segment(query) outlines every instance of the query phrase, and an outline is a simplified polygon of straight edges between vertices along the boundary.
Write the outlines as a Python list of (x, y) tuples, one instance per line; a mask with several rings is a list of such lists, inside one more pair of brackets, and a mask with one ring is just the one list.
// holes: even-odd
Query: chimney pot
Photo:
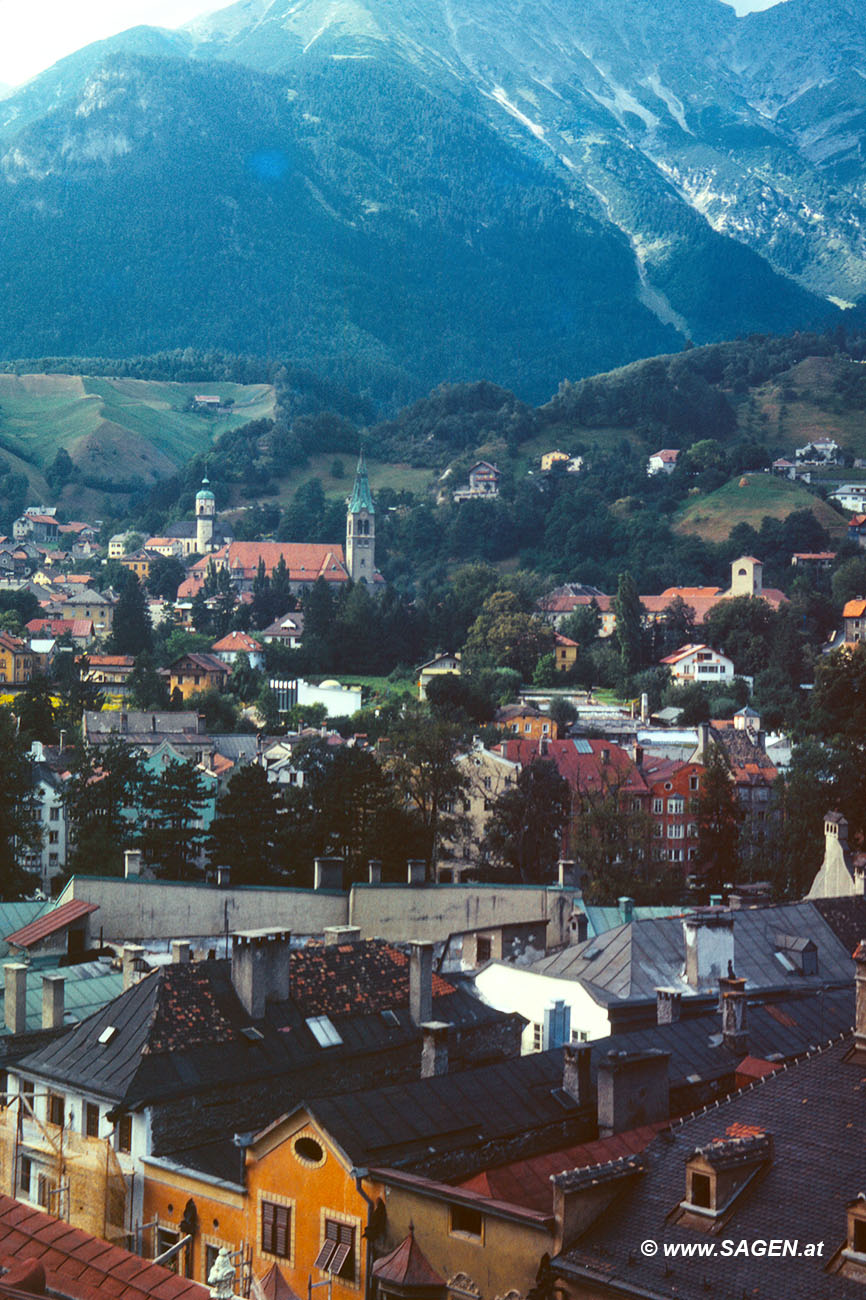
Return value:
[(343, 925), (345, 926), (333, 926), (325, 927), (323, 934), (325, 946), (336, 946), (342, 944), (353, 944), (361, 942), (361, 928), (357, 926)]
[(682, 993), (672, 988), (659, 986), (656, 990), (657, 1024), (667, 1024), (676, 1023), (681, 1019), (682, 1001)]
[(591, 1098), (591, 1048), (588, 1044), (567, 1044), (563, 1050), (563, 1071), (562, 1088), (565, 1093), (580, 1106), (587, 1105)]
[(421, 859), (411, 859), (407, 861), (407, 883), (414, 886), (423, 885), (426, 881), (427, 865), (425, 860)]
[(410, 1015), (416, 1026), (432, 1021), (432, 974), (433, 946), (432, 942), (423, 940), (411, 940), (410, 945), (409, 963), (410, 1005)]
[(171, 943), (172, 964), (186, 964), (190, 962), (191, 958), (191, 946), (189, 941), (183, 940), (173, 940)]
[(448, 1022), (428, 1021), (421, 1025), (422, 1035), (421, 1078), (442, 1076), (448, 1073), (449, 1065), (449, 1033), (452, 1027)]
[(144, 950), (143, 946), (134, 944), (125, 944), (122, 951), (123, 992), (132, 987), (140, 979), (140, 973), (137, 968), (137, 964), (143, 959)]
[(634, 917), (634, 899), (628, 896), (622, 896), (618, 898), (618, 907), (623, 923), (627, 924), (633, 921)]
[(65, 976), (55, 973), (42, 975), (42, 1028), (46, 1030), (61, 1028), (64, 1024), (65, 1002)]
[(557, 864), (558, 872), (558, 884), (560, 888), (575, 888), (575, 864), (574, 860), (560, 859)]
[(382, 875), (382, 860), (372, 859), (368, 861), (369, 881), (370, 884), (380, 884)]
[(25, 963), (13, 962), (4, 964), (4, 998), (5, 1024), (11, 1034), (16, 1035), (24, 1032), (26, 1028), (26, 987), (28, 967)]

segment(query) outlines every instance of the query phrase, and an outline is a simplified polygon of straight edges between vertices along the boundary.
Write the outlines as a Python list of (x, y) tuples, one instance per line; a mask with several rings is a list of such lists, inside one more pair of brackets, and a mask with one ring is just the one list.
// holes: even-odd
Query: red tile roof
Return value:
[(866, 610), (866, 600), (862, 599), (854, 599), (845, 603), (843, 610), (843, 617), (848, 618), (859, 618), (863, 617)]
[(373, 1275), (381, 1282), (386, 1282), (398, 1287), (445, 1287), (445, 1281), (433, 1268), (415, 1241), (414, 1232), (410, 1225), (410, 1233), (392, 1252), (376, 1261), (372, 1268)]
[(213, 652), (238, 651), (262, 651), (262, 645), (252, 637), (242, 631), (234, 630), (215, 642), (211, 647)]
[[(565, 778), (573, 790), (585, 792), (617, 786), (624, 793), (645, 793), (649, 790), (645, 779), (629, 753), (620, 746), (610, 741), (594, 739), (581, 742), (581, 750), (572, 739), (546, 741), (544, 756), (540, 751), (539, 739), (518, 736), (505, 739), (498, 747), (503, 756), (524, 766), (541, 757), (546, 757), (554, 762), (561, 776)], [(587, 745), (591, 752), (580, 752)]]
[(6, 942), (15, 947), (28, 948), (45, 938), (63, 929), (82, 917), (98, 910), (98, 905), (80, 900), (72, 900), (36, 918), (37, 919), (6, 937)]
[(604, 1163), (641, 1152), (670, 1121), (665, 1120), (592, 1142), (567, 1147), (557, 1151), (535, 1156), (495, 1168), (485, 1170), (458, 1184), (462, 1190), (468, 1190), (498, 1201), (510, 1203), (549, 1215), (553, 1207), (551, 1177), (565, 1171)]
[(253, 1294), (258, 1300), (262, 1297), (266, 1300), (300, 1300), (297, 1295), (286, 1280), (276, 1262), (264, 1275), (261, 1279), (254, 1279)]
[(255, 577), (260, 558), (269, 573), (274, 571), (283, 556), (290, 581), (314, 582), (319, 575), (327, 581), (347, 582), (348, 578), (342, 545), (321, 543), (237, 542), (231, 542), (209, 556), (204, 557), (191, 567), (191, 574), (197, 570), (205, 571), (212, 560), (219, 566), (224, 559), (232, 576), (249, 580)]
[[(369, 940), (361, 943), (309, 947), (291, 954), (291, 995), (306, 1016), (337, 1015), (356, 1012), (373, 1013), (409, 1003), (409, 967), (407, 955), (380, 940)], [(435, 999), (455, 992), (454, 986), (434, 972), (432, 992)]]
[[(5, 1195), (0, 1194), (0, 1262), (8, 1269), (17, 1269), (10, 1281), (17, 1278), (20, 1285), (25, 1276), (19, 1265), (31, 1261), (44, 1267), (49, 1295), (60, 1295), (69, 1300), (198, 1300), (209, 1300), (209, 1289), (175, 1274), (165, 1267), (154, 1264)], [(0, 1277), (0, 1293), (4, 1279)]]

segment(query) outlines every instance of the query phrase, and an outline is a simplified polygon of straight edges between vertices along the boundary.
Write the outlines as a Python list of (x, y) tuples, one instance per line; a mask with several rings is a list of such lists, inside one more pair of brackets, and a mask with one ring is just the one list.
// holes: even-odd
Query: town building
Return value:
[(427, 689), (431, 681), (444, 674), (450, 674), (461, 675), (461, 653), (446, 652), (438, 654), (431, 660), (420, 666), (418, 670), (418, 681), (419, 699), (423, 702), (427, 697)]
[(833, 465), (838, 464), (840, 459), (841, 447), (834, 439), (826, 437), (817, 437), (804, 446), (795, 449), (795, 458), (798, 463), (818, 465)]
[(849, 645), (854, 645), (866, 639), (866, 600), (858, 598), (846, 602), (843, 608), (843, 618), (844, 642)]
[(866, 892), (866, 855), (862, 852), (852, 853), (849, 843), (847, 819), (838, 811), (832, 810), (827, 812), (824, 820), (825, 850), (823, 860), (806, 897), (812, 899), (855, 897), (862, 898)]
[(843, 509), (858, 514), (866, 513), (866, 483), (848, 483), (841, 485), (830, 494), (828, 499), (838, 505)]
[(511, 704), (497, 710), (494, 721), (496, 726), (506, 734), (537, 741), (544, 739), (554, 740), (558, 739), (558, 727), (556, 722), (547, 714), (528, 704)]
[(290, 649), (297, 649), (301, 646), (304, 628), (304, 614), (300, 611), (291, 611), (273, 622), (260, 634), (262, 641), (266, 644), (281, 644)]
[(34, 660), (32, 650), (26, 642), (8, 632), (0, 631), (0, 684), (18, 686), (25, 685), (30, 679), (34, 671)]
[(555, 635), (555, 667), (558, 672), (568, 672), (576, 666), (580, 644), (558, 632)]
[(218, 640), (212, 645), (211, 650), (221, 661), (233, 668), (240, 653), (246, 654), (251, 668), (258, 670), (264, 667), (264, 656), (262, 644), (246, 632), (234, 630)]
[(848, 522), (847, 531), (848, 539), (861, 547), (866, 546), (866, 514), (860, 513), (856, 513)]
[(730, 658), (704, 644), (687, 644), (661, 660), (661, 665), (668, 668), (673, 679), (682, 685), (701, 684), (714, 684), (718, 682), (732, 680), (735, 675), (734, 663)]
[(185, 700), (195, 694), (209, 690), (223, 691), (231, 670), (217, 655), (197, 652), (188, 652), (172, 662), (167, 669), (160, 670), (168, 679), (169, 691), (173, 697), (176, 691), (180, 699)]

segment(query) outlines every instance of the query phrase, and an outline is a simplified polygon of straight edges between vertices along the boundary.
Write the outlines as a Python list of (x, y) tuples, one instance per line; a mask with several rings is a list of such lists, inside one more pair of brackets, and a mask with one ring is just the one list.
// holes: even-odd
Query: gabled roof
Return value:
[(80, 900), (71, 900), (45, 913), (22, 928), (6, 936), (6, 942), (11, 946), (21, 948), (30, 948), (49, 936), (66, 928), (78, 920), (98, 909), (98, 905)]
[(372, 1271), (380, 1283), (384, 1282), (396, 1287), (409, 1289), (445, 1287), (445, 1281), (432, 1267), (415, 1240), (414, 1232), (410, 1225), (410, 1234), (392, 1251), (375, 1262)]
[(660, 664), (673, 665), (689, 658), (699, 652), (709, 653), (720, 659), (726, 659), (727, 657), (705, 644), (686, 644), (673, 653), (660, 660)]
[(516, 736), (504, 738), (499, 747), (504, 756), (525, 766), (541, 756), (554, 762), (560, 774), (574, 790), (588, 792), (606, 788), (632, 794), (648, 792), (648, 786), (641, 772), (625, 749), (610, 741), (584, 738), (545, 741), (546, 749), (542, 756), (540, 740)]
[(262, 650), (262, 644), (243, 631), (234, 630), (215, 642), (211, 648), (215, 653), (236, 651), (253, 652)]
[[(654, 999), (657, 986), (673, 987), (687, 996), (696, 993), (684, 979), (685, 947), (682, 917), (637, 920), (542, 958), (530, 968), (537, 973), (567, 979), (580, 979), (599, 1003), (607, 1006), (619, 1000)], [(852, 980), (853, 968), (849, 950), (841, 943), (811, 901), (736, 910), (732, 913), (734, 928), (734, 964), (737, 975), (746, 978), (748, 990), (787, 987), (792, 990), (829, 984), (844, 985)], [(779, 931), (815, 940), (818, 950), (818, 974), (787, 973), (774, 956), (777, 949), (775, 937)]]
[[(163, 1267), (106, 1242), (6, 1195), (0, 1194), (0, 1257), (7, 1269), (12, 1262), (35, 1260), (45, 1269), (48, 1296), (61, 1296), (68, 1300), (209, 1300), (209, 1289)], [(10, 1294), (25, 1294), (14, 1290)]]
[(215, 655), (199, 652), (187, 652), (173, 661), (167, 670), (172, 673), (176, 672), (179, 668), (188, 664), (205, 672), (212, 673), (229, 674), (229, 669), (225, 663)]
[(284, 558), (289, 579), (294, 582), (313, 582), (320, 576), (327, 581), (347, 582), (348, 578), (342, 545), (337, 543), (241, 542), (233, 541), (191, 566), (190, 577), (198, 571), (205, 572), (209, 563), (225, 561), (232, 576), (250, 580), (255, 577), (260, 558), (264, 561), (266, 571), (271, 574), (279, 564), (280, 558)]
[(843, 612), (843, 617), (848, 618), (862, 618), (866, 612), (866, 600), (861, 598), (850, 600), (844, 605)]

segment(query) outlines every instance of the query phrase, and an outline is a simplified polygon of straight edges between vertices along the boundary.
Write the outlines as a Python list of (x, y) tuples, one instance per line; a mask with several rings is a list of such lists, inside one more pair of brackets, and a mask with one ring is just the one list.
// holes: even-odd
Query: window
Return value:
[(58, 844), (59, 840), (59, 832), (56, 830), (49, 830), (49, 844)]
[(866, 1255), (866, 1221), (858, 1218), (853, 1219), (853, 1227), (851, 1247), (857, 1253)]
[(674, 839), (684, 838), (685, 826), (681, 823), (677, 823), (673, 824), (669, 824), (667, 828), (667, 838)]
[(59, 821), (60, 809), (56, 806), (52, 806), (49, 812), (49, 816), (51, 821)]
[(204, 1254), (204, 1281), (207, 1282), (219, 1254), (220, 1247), (213, 1244), (206, 1243)]
[(59, 1213), (54, 1207), (58, 1204), (56, 1181), (45, 1174), (39, 1173), (37, 1180), (37, 1201), (40, 1206), (52, 1213)]
[(85, 1103), (85, 1135), (89, 1137), (99, 1137), (99, 1132), (100, 1110), (99, 1106), (93, 1103)]
[(126, 1153), (130, 1153), (132, 1148), (132, 1115), (126, 1114), (120, 1117), (117, 1128), (117, 1146), (119, 1151)]
[(26, 1114), (28, 1107), (32, 1113), (34, 1103), (35, 1089), (35, 1085), (32, 1080), (22, 1079), (19, 1082), (19, 1092), (21, 1096), (27, 1104), (24, 1109)]
[(275, 1204), (263, 1199), (261, 1203), (261, 1251), (284, 1258), (291, 1258), (291, 1207)]
[(48, 1122), (59, 1127), (64, 1126), (65, 1116), (65, 1112), (64, 1097), (59, 1094), (49, 1092), (48, 1097), (47, 1116)]
[[(157, 1230), (156, 1239), (156, 1254), (155, 1258), (160, 1256), (179, 1242), (179, 1233), (175, 1230), (159, 1226)], [(169, 1259), (162, 1262), (162, 1266), (177, 1274), (178, 1270), (179, 1253), (177, 1253)]]
[(29, 1157), (23, 1156), (20, 1158), (18, 1183), (19, 1191), (29, 1200), (31, 1193), (32, 1167), (32, 1162)]
[(56, 852), (50, 852), (49, 855), (49, 865), (53, 866), (58, 865), (59, 861), (59, 854)]
[[(309, 1136), (301, 1136), (295, 1140), (293, 1147), (295, 1155), (305, 1164), (318, 1166), (324, 1162), (325, 1152), (320, 1143), (315, 1139)], [(383, 1017), (390, 1014), (393, 1019), (392, 1023), (400, 1024), (393, 1012), (383, 1012)]]
[(325, 1239), (314, 1263), (315, 1268), (331, 1273), (348, 1280), (355, 1280), (355, 1226), (325, 1219)]
[(533, 1031), (533, 1051), (541, 1051), (543, 1043), (543, 1029), (542, 1024), (538, 1022), (534, 1022), (532, 1027)]
[(480, 1241), (483, 1234), (483, 1215), (477, 1208), (454, 1204), (450, 1208), (450, 1233), (473, 1238)]
[(663, 813), (664, 802), (662, 798), (654, 798), (653, 803), (652, 810), (654, 814), (659, 814)]
[(689, 787), (690, 791), (697, 791), (699, 788), (699, 779), (698, 775), (691, 775), (689, 779)]
[(489, 937), (479, 935), (476, 939), (476, 959), (478, 964), (491, 960), (492, 946), (492, 942)]
[(708, 1175), (692, 1171), (691, 1178), (691, 1204), (703, 1208), (711, 1208), (711, 1181)]
[(668, 800), (668, 812), (671, 814), (682, 814), (684, 810), (684, 800), (680, 797), (673, 797)]

